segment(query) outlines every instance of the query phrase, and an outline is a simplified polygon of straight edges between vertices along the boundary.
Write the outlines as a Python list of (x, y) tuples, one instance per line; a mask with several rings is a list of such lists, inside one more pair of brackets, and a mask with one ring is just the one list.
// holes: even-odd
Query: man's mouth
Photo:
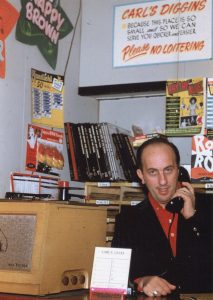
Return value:
[(169, 189), (168, 188), (164, 188), (162, 189), (161, 187), (159, 190), (158, 188), (158, 193), (163, 196), (163, 195), (167, 195), (169, 191)]

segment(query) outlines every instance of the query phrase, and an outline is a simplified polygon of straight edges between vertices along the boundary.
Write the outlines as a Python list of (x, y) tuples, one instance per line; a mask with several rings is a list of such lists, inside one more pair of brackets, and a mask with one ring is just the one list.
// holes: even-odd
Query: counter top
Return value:
[(0, 293), (0, 299), (3, 300), (35, 300), (39, 299), (39, 300), (43, 299), (66, 300), (213, 300), (213, 294), (182, 294), (179, 296), (155, 297), (156, 298), (146, 296), (142, 294), (141, 294), (134, 296), (121, 296), (113, 295), (115, 296), (109, 295), (101, 295), (95, 294), (91, 296), (88, 290), (80, 290), (76, 291), (64, 292), (62, 293), (42, 296), (18, 295), (16, 294), (10, 294)]

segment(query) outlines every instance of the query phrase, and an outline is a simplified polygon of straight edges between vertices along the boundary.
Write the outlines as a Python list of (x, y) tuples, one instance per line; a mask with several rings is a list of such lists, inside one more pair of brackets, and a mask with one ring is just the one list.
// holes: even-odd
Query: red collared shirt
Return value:
[[(173, 216), (173, 214), (169, 212), (164, 208), (154, 199), (150, 193), (148, 194), (148, 198), (152, 206), (161, 225), (167, 238), (168, 238), (170, 224), (171, 224)], [(177, 230), (178, 214), (175, 214), (175, 215), (170, 231), (170, 238), (169, 236), (170, 243), (172, 250), (174, 256), (176, 256), (176, 246)]]
[[(167, 238), (168, 238), (170, 224), (171, 224), (173, 216), (173, 214), (168, 211), (164, 208), (154, 199), (150, 193), (148, 194), (148, 198), (152, 206), (161, 225)], [(177, 230), (178, 214), (175, 214), (174, 219), (172, 225), (170, 229), (170, 237), (169, 239), (171, 248), (174, 256), (176, 256), (176, 244)], [(133, 281), (137, 284), (138, 284), (140, 278), (138, 278)], [(137, 287), (137, 290), (141, 292), (143, 291), (143, 287), (141, 288)]]

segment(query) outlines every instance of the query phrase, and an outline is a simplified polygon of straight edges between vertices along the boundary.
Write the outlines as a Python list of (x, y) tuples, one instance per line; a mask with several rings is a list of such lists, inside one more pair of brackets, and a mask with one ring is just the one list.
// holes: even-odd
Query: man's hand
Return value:
[(166, 296), (166, 295), (171, 293), (172, 291), (176, 289), (176, 286), (169, 283), (169, 282), (162, 278), (158, 276), (146, 276), (139, 278), (135, 281), (138, 285), (137, 287), (138, 291), (142, 291), (148, 296), (155, 297), (162, 296)]
[(195, 212), (195, 199), (194, 190), (191, 184), (187, 182), (182, 182), (181, 184), (182, 186), (175, 192), (174, 197), (178, 196), (184, 199), (184, 206), (181, 212), (185, 219), (187, 219), (193, 216)]

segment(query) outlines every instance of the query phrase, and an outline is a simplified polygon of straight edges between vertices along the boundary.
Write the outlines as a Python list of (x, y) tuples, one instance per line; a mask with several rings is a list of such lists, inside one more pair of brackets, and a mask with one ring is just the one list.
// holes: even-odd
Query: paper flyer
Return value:
[(189, 78), (191, 79), (169, 80), (167, 81), (166, 86), (166, 136), (191, 136), (195, 134), (199, 134), (204, 132), (205, 128), (206, 99), (206, 78)]
[(46, 73), (33, 69), (31, 71), (32, 102), (32, 123), (57, 128), (64, 128), (64, 78), (63, 76)]
[(28, 124), (27, 144), (26, 157), (26, 162), (25, 169), (29, 171), (35, 172), (39, 172), (54, 175), (59, 175), (60, 170), (62, 170), (64, 166), (63, 147), (63, 132), (61, 132), (44, 128), (30, 124)]

